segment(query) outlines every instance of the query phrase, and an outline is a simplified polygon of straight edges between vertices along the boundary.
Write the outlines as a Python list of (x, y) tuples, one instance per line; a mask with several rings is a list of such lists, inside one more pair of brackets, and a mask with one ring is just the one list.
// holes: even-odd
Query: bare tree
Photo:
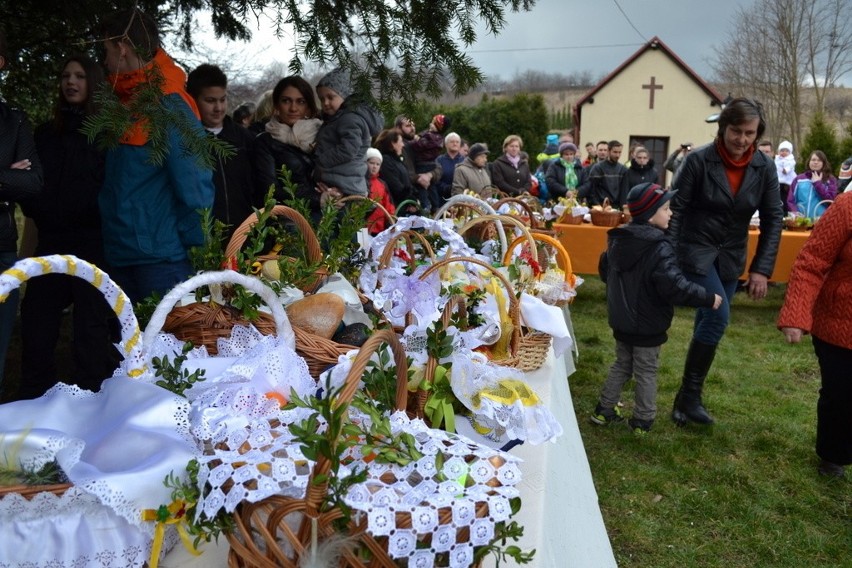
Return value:
[[(796, 0), (756, 0), (751, 7), (739, 7), (733, 14), (727, 36), (711, 64), (719, 81), (730, 85), (735, 93), (755, 96), (765, 104), (769, 126), (767, 134), (773, 138), (788, 137), (798, 146), (804, 129), (806, 112), (825, 111), (826, 91), (852, 69), (852, 29), (845, 6), (849, 0), (815, 0), (811, 2)], [(807, 108), (807, 101), (814, 99), (814, 108)], [(804, 96), (810, 90), (812, 97)]]

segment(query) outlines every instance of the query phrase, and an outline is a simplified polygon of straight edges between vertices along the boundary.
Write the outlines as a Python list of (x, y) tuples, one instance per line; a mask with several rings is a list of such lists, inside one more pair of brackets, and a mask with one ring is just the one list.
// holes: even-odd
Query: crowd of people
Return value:
[[(204, 242), (200, 212), (206, 209), (232, 229), (260, 206), (271, 187), (276, 200), (305, 199), (315, 222), (327, 202), (349, 195), (370, 196), (390, 212), (434, 212), (452, 195), (469, 191), (486, 198), (496, 191), (513, 197), (529, 191), (543, 199), (565, 197), (626, 210), (633, 217), (630, 224), (612, 231), (600, 271), (609, 288), (622, 293), (607, 295), (618, 354), (592, 418), (598, 425), (619, 421), (618, 401), (623, 384), (635, 374), (638, 396), (630, 427), (648, 433), (655, 419), (656, 370), (675, 302), (697, 307), (695, 325), (671, 419), (678, 424), (714, 422), (702, 401), (704, 383), (729, 320), (731, 301), (746, 262), (747, 227), (758, 210), (762, 228), (745, 287), (753, 299), (765, 297), (781, 234), (783, 210), (827, 218), (819, 233), (826, 244), (809, 246), (801, 267), (803, 291), (778, 320), (790, 342), (812, 331), (823, 374), (818, 443), (822, 471), (835, 474), (850, 462), (849, 381), (844, 375), (852, 350), (832, 312), (822, 314), (820, 298), (847, 282), (850, 222), (845, 206), (826, 208), (840, 190), (824, 153), (813, 152), (803, 173), (796, 175), (791, 144), (782, 142), (777, 156), (766, 156), (761, 138), (766, 127), (760, 105), (749, 99), (734, 99), (721, 113), (716, 141), (697, 149), (684, 143), (663, 165), (675, 174), (674, 190), (665, 189), (647, 149), (635, 143), (623, 157), (624, 145), (618, 139), (586, 144), (583, 158), (570, 133), (549, 135), (533, 169), (521, 137), (509, 133), (496, 156), (482, 141), (469, 144), (452, 130), (452, 116), (437, 113), (419, 133), (410, 117), (400, 114), (389, 129), (345, 69), (334, 69), (313, 86), (300, 76), (285, 76), (255, 104), (241, 104), (230, 116), (226, 74), (217, 66), (204, 63), (186, 75), (162, 48), (155, 22), (136, 8), (106, 17), (101, 28), (104, 68), (82, 54), (69, 57), (60, 67), (54, 117), (32, 132), (25, 115), (0, 101), (0, 208), (0, 266), (14, 264), (18, 240), (13, 211), (18, 203), (37, 234), (31, 254), (70, 253), (105, 268), (134, 302), (166, 292), (192, 273), (187, 250)], [(18, 397), (38, 397), (54, 384), (58, 375), (54, 358), (63, 311), (73, 304), (74, 363), (69, 380), (91, 390), (117, 366), (111, 309), (92, 287), (58, 274), (31, 282), (22, 305), (22, 379)], [(155, 71), (162, 104), (178, 122), (184, 120), (200, 138), (215, 138), (230, 145), (230, 155), (217, 156), (211, 170), (183, 150), (183, 133), (173, 124), (168, 129), (164, 160), (151, 160), (152, 134), (143, 120), (132, 124), (116, 146), (103, 151), (80, 133), (80, 124), (95, 112), (94, 93), (105, 81), (125, 105), (150, 81)], [(18, 308), (14, 294), (0, 308), (0, 370)], [(385, 228), (383, 214), (374, 214), (367, 225), (373, 234)], [(6, 46), (0, 33), (0, 69), (6, 62)], [(826, 274), (835, 274), (842, 284), (822, 285)]]

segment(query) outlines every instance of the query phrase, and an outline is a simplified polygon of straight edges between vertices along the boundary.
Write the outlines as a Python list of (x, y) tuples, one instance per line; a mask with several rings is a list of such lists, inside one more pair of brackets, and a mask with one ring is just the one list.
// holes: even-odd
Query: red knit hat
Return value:
[(432, 122), (435, 126), (438, 133), (443, 133), (444, 130), (448, 128), (451, 122), (450, 117), (446, 115), (442, 114), (438, 114), (433, 117)]
[(630, 191), (627, 198), (627, 202), (632, 222), (639, 223), (645, 223), (656, 213), (659, 208), (673, 197), (677, 190), (670, 191), (663, 188), (658, 184), (647, 182), (633, 187)]

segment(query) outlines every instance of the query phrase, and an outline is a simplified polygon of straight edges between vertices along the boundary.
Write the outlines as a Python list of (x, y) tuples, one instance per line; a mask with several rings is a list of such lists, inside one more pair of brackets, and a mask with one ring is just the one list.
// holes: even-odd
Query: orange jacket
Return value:
[(848, 349), (852, 349), (852, 194), (841, 194), (817, 223), (794, 263), (787, 288), (785, 301), (778, 318), (777, 326), (799, 328), (816, 336), (826, 342)]

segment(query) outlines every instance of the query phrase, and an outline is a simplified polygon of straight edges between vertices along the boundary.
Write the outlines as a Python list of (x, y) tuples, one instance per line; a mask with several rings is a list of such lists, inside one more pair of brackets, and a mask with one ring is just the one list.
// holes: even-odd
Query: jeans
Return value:
[(714, 265), (706, 275), (702, 275), (686, 272), (685, 277), (689, 280), (704, 287), (708, 292), (719, 295), (723, 298), (723, 302), (717, 310), (708, 307), (698, 308), (695, 315), (693, 340), (708, 345), (717, 345), (721, 340), (730, 319), (730, 305), (737, 287), (738, 280), (721, 281), (718, 272), (718, 268)]
[(657, 370), (659, 366), (659, 358), (662, 346), (646, 347), (635, 346), (616, 340), (616, 360), (611, 367), (601, 392), (600, 399), (601, 406), (607, 409), (612, 408), (619, 402), (623, 386), (631, 377), (635, 378), (633, 417), (640, 420), (653, 422), (656, 415)]
[(118, 267), (111, 267), (110, 276), (128, 296), (134, 305), (156, 292), (161, 298), (177, 284), (187, 279), (193, 272), (192, 266), (188, 260), (173, 262), (161, 262), (152, 264)]
[[(5, 365), (7, 352), (11, 338), (17, 314), (19, 299), (19, 290), (16, 289), (11, 292), (6, 300), (0, 304), (0, 386), (1, 388), (5, 374)], [(13, 251), (0, 252), (0, 271), (4, 271), (12, 266), (17, 260), (17, 254)]]
[(820, 458), (839, 465), (852, 465), (852, 413), (849, 408), (852, 403), (852, 384), (849, 375), (852, 364), (852, 350), (837, 346), (813, 336), (812, 341), (821, 371), (821, 385), (817, 406), (817, 424), (816, 453)]

